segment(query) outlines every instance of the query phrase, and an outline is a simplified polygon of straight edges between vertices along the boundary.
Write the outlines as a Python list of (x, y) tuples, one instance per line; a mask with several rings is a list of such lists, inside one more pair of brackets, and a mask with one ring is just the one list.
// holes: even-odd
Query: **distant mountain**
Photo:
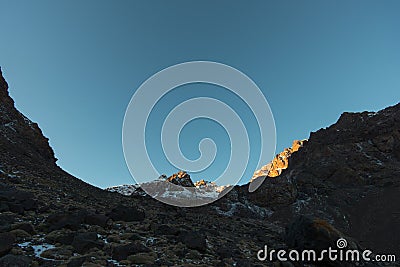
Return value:
[[(134, 195), (139, 196), (144, 196), (149, 195), (165, 202), (166, 203), (173, 203), (180, 206), (187, 206), (187, 202), (193, 203), (193, 201), (197, 201), (201, 203), (207, 203), (211, 202), (219, 197), (222, 197), (226, 189), (232, 186), (219, 186), (212, 182), (201, 180), (194, 183), (189, 174), (183, 171), (174, 174), (169, 177), (162, 175), (156, 180), (142, 184), (126, 185), (115, 186), (107, 188), (105, 190), (119, 193), (123, 195), (130, 196)], [(181, 201), (182, 205), (178, 205)]]
[[(277, 156), (269, 166), (257, 173), (251, 183), (235, 187), (227, 194), (213, 204), (195, 208), (180, 208), (167, 205), (153, 199), (134, 185), (117, 187), (104, 190), (94, 187), (67, 173), (57, 166), (53, 151), (38, 126), (15, 109), (13, 100), (9, 97), (7, 84), (0, 70), (0, 266), (399, 266), (398, 263), (322, 261), (312, 262), (281, 262), (275, 257), (265, 262), (257, 260), (257, 252), (266, 245), (271, 249), (313, 249), (320, 251), (330, 246), (334, 248), (339, 237), (348, 240), (348, 248), (360, 250), (367, 248), (376, 253), (396, 254), (399, 260), (400, 243), (399, 232), (400, 220), (400, 104), (390, 107), (378, 112), (344, 113), (334, 125), (311, 134), (308, 141), (295, 142), (293, 146)], [(184, 185), (183, 190), (198, 188), (214, 194), (219, 190), (217, 185), (205, 181), (193, 182), (187, 174), (182, 172), (154, 181), (170, 186)], [(169, 190), (159, 193), (172, 197)]]
[[(162, 181), (166, 183), (169, 182), (175, 185), (186, 187), (189, 189), (172, 187), (168, 187), (169, 190), (162, 190), (165, 195), (171, 197), (176, 197), (176, 195), (173, 191), (186, 191), (190, 198), (190, 188), (193, 187), (203, 190), (204, 196), (216, 199), (220, 193), (224, 191), (227, 188), (232, 186), (228, 185), (220, 186), (214, 183), (208, 182), (203, 179), (194, 183), (189, 174), (183, 171), (174, 174), (169, 177), (163, 174), (157, 180), (140, 185), (140, 184), (114, 186), (104, 189), (111, 192), (116, 192), (126, 196), (135, 195), (146, 195), (141, 186), (150, 187), (158, 187), (157, 185)], [(276, 156), (271, 162), (265, 165), (260, 169), (254, 172), (254, 174), (249, 183), (249, 187), (255, 186), (256, 184), (260, 185), (267, 177), (271, 178), (279, 176), (283, 170), (288, 168), (289, 159), (291, 155), (299, 150), (307, 140), (294, 140), (291, 148), (287, 148)], [(161, 192), (157, 192), (157, 197)], [(251, 192), (257, 189), (255, 187), (252, 191)]]

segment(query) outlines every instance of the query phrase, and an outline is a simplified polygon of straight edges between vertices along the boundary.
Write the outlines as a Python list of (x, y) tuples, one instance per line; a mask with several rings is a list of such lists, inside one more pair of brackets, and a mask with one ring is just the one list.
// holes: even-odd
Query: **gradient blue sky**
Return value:
[[(0, 23), (2, 27), (0, 47), (0, 64), (10, 87), (10, 94), (15, 99), (17, 108), (34, 121), (38, 122), (59, 159), (58, 164), (72, 174), (92, 184), (102, 187), (133, 182), (123, 159), (121, 140), (121, 131), (124, 113), (132, 95), (142, 82), (161, 69), (182, 62), (196, 60), (209, 60), (228, 64), (244, 72), (257, 83), (268, 100), (275, 118), (277, 130), (277, 151), (289, 146), (293, 139), (307, 138), (310, 132), (334, 123), (343, 111), (377, 110), (400, 101), (400, 1), (318, 1), (147, 1), (0, 1)], [(217, 125), (204, 121), (199, 125), (208, 125), (223, 147), (227, 147), (223, 132)], [(199, 127), (188, 126), (182, 138), (188, 143), (193, 135), (200, 139)], [(200, 86), (192, 90), (195, 94), (211, 92), (210, 87)], [(190, 157), (195, 157), (197, 152), (193, 144), (183, 151)], [(226, 158), (222, 156), (214, 172), (223, 167)], [(161, 163), (163, 157), (157, 158), (168, 175), (172, 169)]]

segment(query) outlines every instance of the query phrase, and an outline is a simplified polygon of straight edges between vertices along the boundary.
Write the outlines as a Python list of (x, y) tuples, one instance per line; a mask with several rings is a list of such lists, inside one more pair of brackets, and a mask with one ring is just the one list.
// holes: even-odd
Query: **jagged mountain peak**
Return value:
[(16, 165), (20, 164), (21, 160), (37, 164), (43, 163), (55, 165), (56, 160), (53, 149), (49, 146), (48, 138), (44, 137), (43, 133), (36, 123), (34, 123), (22, 114), (15, 108), (13, 99), (9, 96), (8, 85), (0, 68), (0, 134), (3, 138), (0, 139), (0, 146), (1, 154), (10, 156), (4, 158), (3, 161), (9, 165)]
[(167, 181), (172, 183), (176, 185), (187, 187), (193, 187), (195, 186), (190, 176), (187, 172), (181, 170), (181, 171), (172, 175), (166, 179)]
[(3, 75), (3, 73), (1, 67), (0, 68), (0, 112), (4, 112), (5, 110), (10, 109), (15, 109), (14, 104), (14, 100), (10, 97), (9, 92), (9, 88), (8, 84)]
[(310, 142), (315, 143), (323, 143), (327, 145), (336, 143), (347, 142), (347, 143), (361, 141), (367, 138), (368, 139), (384, 134), (395, 129), (400, 120), (400, 102), (398, 104), (388, 107), (377, 112), (370, 112), (366, 111), (362, 112), (346, 112), (342, 113), (337, 122), (331, 126), (319, 130), (310, 134)]
[(291, 147), (287, 148), (286, 148), (281, 152), (275, 156), (275, 157), (272, 161), (265, 165), (260, 169), (254, 172), (253, 176), (250, 181), (251, 182), (260, 177), (271, 177), (271, 178), (279, 176), (282, 172), (283, 170), (288, 168), (289, 163), (289, 159), (293, 153), (297, 152), (307, 141), (306, 139), (302, 140), (294, 140)]

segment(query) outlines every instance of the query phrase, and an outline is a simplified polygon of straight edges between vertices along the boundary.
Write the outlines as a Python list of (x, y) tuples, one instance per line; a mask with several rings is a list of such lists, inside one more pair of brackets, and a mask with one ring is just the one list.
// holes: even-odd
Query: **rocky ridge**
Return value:
[[(54, 153), (48, 142), (48, 138), (44, 137), (40, 129), (37, 124), (32, 122), (22, 114), (15, 108), (13, 99), (8, 95), (8, 85), (7, 83), (1, 74), (1, 68), (0, 71), (0, 132), (1, 140), (0, 152), (3, 156), (8, 155), (2, 165), (15, 165), (22, 159), (30, 162), (33, 164), (43, 161), (50, 165), (55, 166), (56, 158), (54, 157)], [(20, 158), (15, 158), (9, 151), (14, 151), (19, 154)]]
[[(213, 192), (217, 195), (229, 186), (219, 186), (213, 182), (205, 181), (204, 179), (194, 182), (193, 181), (190, 176), (187, 172), (182, 170), (168, 177), (164, 174), (159, 177), (158, 179), (153, 182), (149, 182), (145, 184), (131, 184), (115, 186), (109, 187), (105, 189), (106, 191), (115, 192), (128, 196), (135, 195), (139, 195), (143, 196), (147, 193), (143, 191), (141, 187), (144, 186), (150, 186), (149, 184), (161, 182), (165, 183), (169, 183), (183, 187), (194, 188), (194, 187), (201, 190), (206, 190), (209, 192)], [(171, 188), (172, 191), (175, 188)], [(183, 191), (180, 188), (179, 191)]]
[(265, 165), (260, 169), (254, 172), (250, 182), (251, 182), (260, 177), (266, 176), (271, 178), (279, 176), (282, 172), (284, 170), (288, 168), (289, 159), (293, 153), (297, 152), (304, 144), (308, 140), (294, 140), (291, 147), (289, 148), (285, 148), (284, 151), (283, 151), (276, 155), (274, 159), (269, 163)]
[(191, 179), (189, 174), (183, 171), (179, 171), (178, 173), (172, 175), (165, 180), (174, 184), (185, 187), (193, 187), (195, 186), (192, 180)]

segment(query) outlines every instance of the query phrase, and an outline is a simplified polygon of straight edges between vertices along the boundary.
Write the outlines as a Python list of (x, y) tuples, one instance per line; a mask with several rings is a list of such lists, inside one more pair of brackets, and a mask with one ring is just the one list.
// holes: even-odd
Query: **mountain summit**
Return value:
[(169, 182), (173, 183), (173, 184), (185, 187), (193, 187), (195, 186), (192, 180), (191, 179), (189, 174), (183, 171), (179, 171), (178, 173), (174, 174), (166, 179)]

